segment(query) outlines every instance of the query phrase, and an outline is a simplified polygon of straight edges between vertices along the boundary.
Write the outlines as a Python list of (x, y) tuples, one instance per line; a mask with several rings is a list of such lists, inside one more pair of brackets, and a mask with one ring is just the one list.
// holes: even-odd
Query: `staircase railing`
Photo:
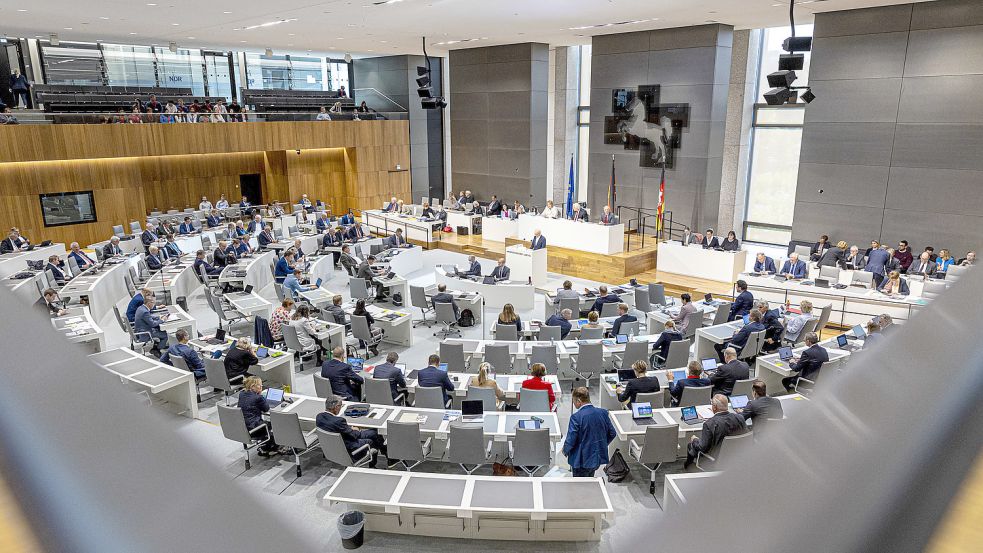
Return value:
[(620, 221), (624, 224), (628, 242), (626, 247), (626, 251), (645, 247), (646, 237), (650, 242), (653, 238), (657, 241), (670, 240), (674, 233), (681, 235), (683, 226), (674, 223), (672, 211), (665, 211), (662, 217), (663, 227), (659, 228), (659, 215), (657, 209), (646, 208), (635, 206), (617, 206), (617, 214)]

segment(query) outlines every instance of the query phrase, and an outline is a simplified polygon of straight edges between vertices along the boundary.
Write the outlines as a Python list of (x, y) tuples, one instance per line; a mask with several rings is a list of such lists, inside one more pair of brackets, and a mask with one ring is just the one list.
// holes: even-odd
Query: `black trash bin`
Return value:
[(345, 549), (357, 549), (363, 544), (364, 534), (364, 513), (357, 511), (348, 511), (338, 517), (338, 528), (339, 534), (342, 540), (342, 544)]

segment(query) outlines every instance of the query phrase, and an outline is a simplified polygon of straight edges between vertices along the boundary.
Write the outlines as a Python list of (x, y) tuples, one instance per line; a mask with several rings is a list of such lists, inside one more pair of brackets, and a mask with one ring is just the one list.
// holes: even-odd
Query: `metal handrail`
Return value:
[[(627, 250), (631, 251), (632, 245), (631, 238), (633, 234), (639, 235), (640, 247), (644, 248), (646, 234), (653, 234), (660, 242), (666, 235), (671, 236), (674, 225), (672, 211), (664, 211), (662, 229), (659, 229), (659, 218), (658, 211), (653, 209), (635, 206), (617, 206), (617, 212), (619, 220), (626, 221), (625, 226), (628, 236), (628, 243)], [(622, 216), (622, 212), (629, 212), (627, 218)], [(654, 229), (651, 233), (645, 232)]]

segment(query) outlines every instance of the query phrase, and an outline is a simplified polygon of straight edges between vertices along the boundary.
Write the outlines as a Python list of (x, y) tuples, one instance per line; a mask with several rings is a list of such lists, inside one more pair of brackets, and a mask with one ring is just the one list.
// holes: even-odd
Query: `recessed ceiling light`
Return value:
[(108, 20), (111, 18), (102, 16), (98, 19), (104, 20)]
[(246, 43), (246, 41), (244, 40), (240, 40), (240, 43)]
[(244, 30), (252, 30), (252, 29), (268, 27), (290, 22), (296, 21), (296, 18), (291, 18), (289, 19), (282, 19), (255, 25), (244, 27)]
[(233, 12), (229, 11), (223, 11), (223, 14), (230, 14)]
[(336, 40), (344, 40), (344, 38), (342, 37), (337, 37)]
[(135, 32), (130, 32), (129, 35), (137, 35), (137, 33)]
[(190, 40), (194, 40), (197, 38), (193, 36), (187, 36), (189, 37), (185, 37)]
[(374, 50), (370, 49), (366, 50), (369, 52), (374, 52)]
[(386, 40), (380, 40), (381, 43), (388, 43), (388, 41)]
[(64, 30), (71, 30), (74, 28), (70, 27), (65, 27)]
[(179, 23), (171, 23), (172, 26), (178, 26), (181, 24)]
[(157, 4), (155, 3), (148, 3), (145, 5), (149, 6), (154, 7), (152, 6), (157, 6)]
[(19, 9), (17, 11), (23, 13), (28, 11), (29, 10), (23, 9)]

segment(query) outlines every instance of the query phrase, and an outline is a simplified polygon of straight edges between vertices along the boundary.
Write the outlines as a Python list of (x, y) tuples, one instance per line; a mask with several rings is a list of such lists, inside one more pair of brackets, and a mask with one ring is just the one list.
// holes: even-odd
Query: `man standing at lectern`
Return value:
[(546, 246), (546, 240), (542, 235), (540, 230), (536, 229), (534, 232), (534, 236), (531, 242), (531, 249), (534, 250), (544, 249)]

